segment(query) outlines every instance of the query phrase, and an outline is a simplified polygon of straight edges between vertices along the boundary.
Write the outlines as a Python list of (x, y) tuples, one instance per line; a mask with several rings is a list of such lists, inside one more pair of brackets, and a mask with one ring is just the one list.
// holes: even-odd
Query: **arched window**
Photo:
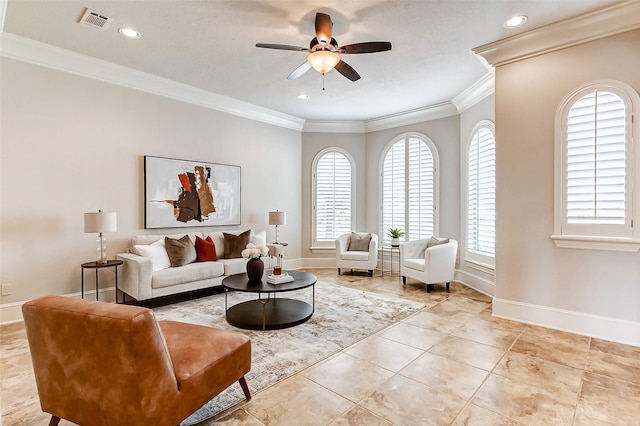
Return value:
[[(634, 167), (638, 167), (638, 152), (634, 154), (633, 139), (638, 137), (638, 125), (633, 118), (638, 109), (639, 98), (637, 92), (627, 85), (619, 82), (597, 82), (578, 89), (568, 96), (561, 105), (556, 116), (556, 168), (555, 233), (552, 237), (560, 247), (570, 247), (626, 250), (632, 247), (621, 248), (620, 244), (624, 245), (640, 238), (640, 233), (634, 230), (634, 215), (638, 215), (638, 188), (633, 186)], [(589, 244), (589, 240), (597, 240), (597, 245)]]
[(467, 153), (467, 191), (466, 195), (467, 201), (466, 205), (467, 221), (467, 256), (472, 260), (485, 261), (493, 266), (495, 254), (495, 204), (496, 186), (495, 127), (491, 121), (483, 121), (477, 124), (469, 141)]
[(313, 247), (334, 247), (335, 239), (342, 234), (352, 231), (352, 226), (354, 222), (355, 208), (354, 202), (355, 198), (354, 183), (354, 162), (350, 155), (345, 151), (338, 148), (327, 148), (316, 155), (313, 165)]
[(405, 233), (401, 241), (408, 241), (438, 235), (438, 218), (437, 214), (438, 192), (438, 158), (435, 146), (427, 137), (416, 134), (405, 134), (391, 142), (383, 156), (381, 164), (381, 209), (383, 243), (390, 244), (388, 230), (392, 228), (399, 228)]

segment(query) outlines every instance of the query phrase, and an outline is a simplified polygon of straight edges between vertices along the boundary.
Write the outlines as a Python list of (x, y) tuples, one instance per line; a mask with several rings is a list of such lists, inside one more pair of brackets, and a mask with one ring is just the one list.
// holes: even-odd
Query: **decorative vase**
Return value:
[(400, 241), (398, 237), (392, 237), (391, 242), (391, 246), (394, 247), (399, 247), (400, 243)]
[(252, 258), (248, 260), (246, 265), (246, 269), (249, 282), (254, 283), (261, 283), (264, 270), (264, 265), (263, 261), (259, 258)]

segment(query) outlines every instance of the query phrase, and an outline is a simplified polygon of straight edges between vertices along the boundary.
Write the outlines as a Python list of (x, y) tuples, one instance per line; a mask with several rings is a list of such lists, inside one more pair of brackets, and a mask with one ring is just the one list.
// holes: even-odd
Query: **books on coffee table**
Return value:
[(294, 278), (285, 272), (286, 273), (284, 273), (280, 275), (271, 275), (267, 276), (266, 280), (268, 283), (275, 284), (280, 284), (294, 281)]

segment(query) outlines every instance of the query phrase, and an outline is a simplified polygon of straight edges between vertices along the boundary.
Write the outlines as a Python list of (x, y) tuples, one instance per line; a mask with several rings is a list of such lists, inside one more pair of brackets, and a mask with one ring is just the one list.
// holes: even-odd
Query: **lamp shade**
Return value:
[(286, 224), (286, 212), (282, 211), (272, 211), (274, 212), (269, 212), (269, 224), (272, 225), (282, 225)]
[(340, 60), (339, 55), (333, 52), (324, 50), (320, 50), (310, 54), (307, 59), (314, 69), (323, 75), (330, 71), (337, 65)]
[(115, 212), (107, 212), (97, 211), (99, 212), (84, 213), (84, 233), (96, 233), (117, 232), (117, 220)]

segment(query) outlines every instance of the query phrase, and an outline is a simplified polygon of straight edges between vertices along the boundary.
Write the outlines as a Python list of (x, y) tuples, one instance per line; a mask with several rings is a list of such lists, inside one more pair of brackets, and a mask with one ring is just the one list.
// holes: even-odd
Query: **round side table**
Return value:
[[(81, 296), (84, 300), (84, 273), (85, 269), (95, 269), (95, 281), (96, 297), (96, 301), (98, 301), (99, 289), (99, 269), (115, 267), (115, 299), (118, 304), (118, 267), (124, 263), (122, 260), (109, 260), (105, 263), (99, 263), (96, 261), (88, 262), (81, 264)], [(123, 291), (123, 303), (125, 303), (125, 295)]]

